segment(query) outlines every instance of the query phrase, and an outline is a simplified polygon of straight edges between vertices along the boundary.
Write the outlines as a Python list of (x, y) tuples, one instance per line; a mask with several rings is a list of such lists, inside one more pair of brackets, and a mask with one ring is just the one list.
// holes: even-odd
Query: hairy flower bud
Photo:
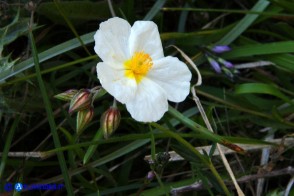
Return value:
[(94, 109), (91, 107), (83, 110), (78, 111), (77, 115), (76, 130), (78, 134), (81, 133), (82, 129), (83, 131), (84, 129), (91, 121), (94, 115)]
[(54, 97), (61, 100), (66, 101), (71, 101), (71, 100), (78, 92), (79, 91), (75, 89), (72, 89), (68, 90), (62, 93), (55, 95)]
[(121, 118), (119, 110), (115, 107), (111, 107), (102, 115), (101, 120), (101, 126), (104, 136), (105, 139), (109, 138), (112, 133), (118, 128), (120, 122), (120, 118)]
[(71, 100), (69, 109), (69, 113), (86, 109), (90, 107), (92, 103), (92, 97), (93, 97), (91, 93), (88, 89), (82, 89), (77, 93), (75, 95)]

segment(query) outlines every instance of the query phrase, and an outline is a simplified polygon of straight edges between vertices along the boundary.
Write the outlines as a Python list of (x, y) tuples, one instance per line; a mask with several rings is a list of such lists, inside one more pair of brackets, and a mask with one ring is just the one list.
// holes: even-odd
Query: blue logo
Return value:
[(17, 192), (19, 192), (23, 189), (23, 185), (20, 183), (16, 183), (14, 187)]
[(8, 192), (12, 191), (13, 189), (13, 184), (11, 183), (6, 183), (4, 186), (4, 190)]

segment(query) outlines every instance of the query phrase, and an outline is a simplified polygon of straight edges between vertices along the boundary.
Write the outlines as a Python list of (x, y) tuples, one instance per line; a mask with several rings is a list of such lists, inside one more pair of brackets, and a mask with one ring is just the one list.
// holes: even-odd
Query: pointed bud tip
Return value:
[(62, 93), (60, 93), (56, 95), (54, 95), (54, 98), (65, 101), (71, 101), (71, 99), (75, 96), (78, 91), (79, 90), (73, 89), (69, 89), (71, 90), (68, 90)]
[(91, 121), (93, 118), (94, 114), (94, 110), (91, 106), (90, 108), (84, 110), (78, 111), (77, 119), (76, 128), (77, 133), (80, 134), (86, 127)]
[(90, 108), (92, 103), (92, 99), (93, 97), (91, 93), (88, 89), (82, 89), (78, 91), (71, 100), (69, 110), (72, 112), (78, 111)]
[(231, 63), (232, 62), (227, 61), (223, 64), (228, 68), (231, 68), (235, 66)]
[(218, 62), (214, 59), (208, 56), (207, 57), (207, 58), (209, 62), (212, 67), (217, 73), (221, 73), (221, 68)]
[(105, 112), (104, 113), (101, 118), (101, 126), (104, 136), (105, 139), (109, 138), (115, 131), (118, 127), (120, 123), (121, 116), (120, 115), (120, 111), (115, 107), (111, 107)]

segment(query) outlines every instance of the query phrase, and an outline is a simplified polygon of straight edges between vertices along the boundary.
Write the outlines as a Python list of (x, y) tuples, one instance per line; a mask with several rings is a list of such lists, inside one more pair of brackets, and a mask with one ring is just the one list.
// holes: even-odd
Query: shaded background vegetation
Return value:
[[(21, 194), (26, 195), (66, 195), (72, 191), (77, 195), (161, 195), (175, 193), (174, 188), (186, 186), (200, 180), (203, 188), (196, 190), (189, 189), (183, 194), (206, 195), (225, 194), (220, 185), (204, 164), (185, 146), (177, 138), (171, 139), (169, 135), (157, 128), (133, 121), (123, 104), (118, 104), (122, 117), (120, 125), (110, 139), (91, 142), (99, 130), (101, 114), (112, 105), (112, 97), (107, 94), (94, 101), (94, 118), (80, 136), (76, 132), (76, 114), (68, 115), (68, 104), (52, 97), (69, 89), (93, 88), (99, 84), (96, 74), (95, 66), (100, 60), (93, 50), (94, 42), (93, 36), (100, 23), (111, 17), (109, 1), (19, 1), (0, 1), (0, 140), (1, 161), (0, 166), (0, 194), (11, 194), (4, 190), (5, 183), (22, 182), (26, 184), (45, 183), (71, 184), (71, 191), (67, 188), (57, 191), (29, 191)], [(240, 183), (241, 188), (246, 195), (257, 195), (257, 180), (252, 177), (256, 174), (263, 175), (277, 172), (258, 187), (263, 187), (262, 195), (283, 195), (293, 179), (293, 170), (283, 173), (283, 169), (293, 165), (293, 138), (294, 40), (293, 28), (294, 18), (294, 2), (290, 0), (228, 1), (188, 1), (165, 0), (155, 1), (113, 0), (111, 5), (116, 15), (126, 19), (132, 24), (137, 20), (152, 20), (158, 25), (166, 55), (174, 55), (185, 61), (174, 48), (168, 46), (172, 44), (184, 51), (195, 63), (201, 72), (203, 83), (196, 91), (215, 132), (230, 142), (257, 145), (263, 144), (266, 139), (284, 139), (289, 142), (284, 146), (283, 140), (269, 154), (261, 150), (249, 151), (247, 155), (229, 154), (227, 158), (237, 178), (249, 176), (245, 182)], [(214, 145), (215, 141), (192, 129), (185, 120), (193, 121), (205, 127), (191, 94), (184, 102), (177, 105), (169, 103), (184, 115), (180, 117), (168, 112), (158, 123), (161, 127), (166, 127), (194, 146)], [(183, 156), (185, 160), (169, 162), (150, 166), (143, 157), (155, 152), (166, 152), (172, 149)], [(220, 158), (207, 152), (206, 158), (211, 160), (220, 176), (227, 181), (229, 190), (234, 194), (234, 188)], [(38, 54), (44, 87), (40, 86), (36, 76), (32, 44), (29, 34), (29, 22), (33, 28), (33, 33)], [(225, 60), (234, 64), (234, 68), (227, 68), (219, 63), (222, 68), (221, 73), (216, 73), (208, 61), (208, 57), (216, 61)], [(218, 45), (230, 45), (231, 51), (219, 54), (211, 52), (211, 48)], [(38, 152), (35, 157), (15, 157), (7, 152)], [(159, 177), (151, 180), (146, 179), (146, 174), (153, 169), (158, 171)], [(85, 154), (94, 144), (96, 148), (85, 165)], [(197, 73), (191, 68), (193, 74), (192, 85), (197, 82)], [(55, 130), (62, 148), (53, 141)], [(61, 170), (63, 164), (66, 168), (71, 180)], [(261, 154), (269, 158), (261, 164)], [(44, 96), (50, 100), (50, 105), (44, 103)], [(62, 153), (63, 159), (57, 158), (56, 152)], [(55, 129), (50, 126), (52, 122), (56, 124)], [(45, 96), (40, 89), (47, 91)], [(153, 134), (149, 134), (152, 127)]]

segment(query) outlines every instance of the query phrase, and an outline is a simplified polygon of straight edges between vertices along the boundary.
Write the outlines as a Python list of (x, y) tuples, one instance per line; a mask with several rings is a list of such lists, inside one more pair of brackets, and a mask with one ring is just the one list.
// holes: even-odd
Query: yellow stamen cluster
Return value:
[(141, 81), (144, 76), (146, 76), (149, 71), (152, 67), (153, 65), (152, 58), (147, 54), (143, 52), (135, 52), (135, 53), (129, 60), (125, 61), (124, 65), (125, 69), (125, 76), (129, 78), (134, 78), (138, 84)]

